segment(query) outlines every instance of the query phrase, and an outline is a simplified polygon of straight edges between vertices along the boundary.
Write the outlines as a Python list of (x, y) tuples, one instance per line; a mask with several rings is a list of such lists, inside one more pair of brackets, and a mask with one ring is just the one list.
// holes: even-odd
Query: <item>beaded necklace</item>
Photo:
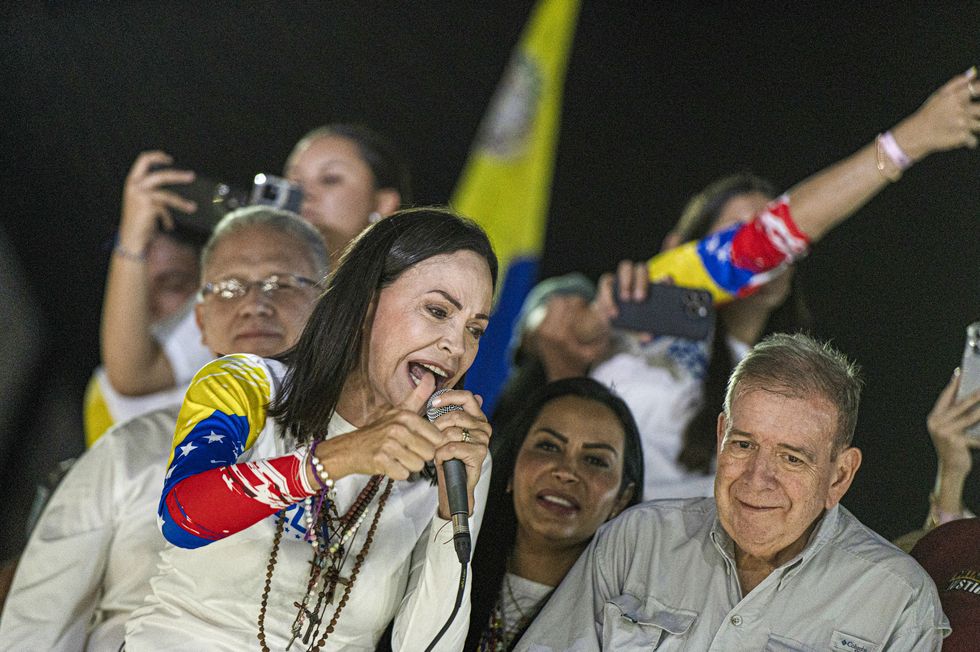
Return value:
[[(349, 579), (341, 578), (340, 571), (350, 551), (346, 547), (347, 542), (354, 536), (364, 520), (369, 506), (384, 480), (384, 476), (376, 475), (371, 478), (344, 515), (338, 515), (333, 490), (323, 489), (313, 497), (305, 500), (307, 532), (305, 539), (310, 542), (313, 552), (309, 581), (302, 601), (293, 603), (299, 610), (291, 628), (291, 637), (287, 650), (300, 635), (308, 652), (314, 652), (320, 649), (334, 630), (341, 613), (348, 600), (356, 578), (372, 544), (381, 514), (392, 489), (393, 481), (389, 478), (386, 483), (365, 540), (356, 558)], [(283, 509), (279, 514), (258, 617), (258, 638), (263, 652), (269, 652), (264, 627), (271, 582), (285, 525), (285, 513)], [(321, 635), (320, 626), (323, 622), (328, 606), (333, 603), (338, 584), (344, 586), (343, 593), (326, 628)], [(315, 595), (316, 601), (313, 609), (308, 608)], [(309, 622), (304, 635), (303, 628), (308, 617)]]
[[(477, 652), (509, 652), (530, 624), (550, 596), (550, 592), (535, 604), (526, 613), (521, 607), (513, 592), (510, 581), (509, 576), (505, 573), (502, 587), (507, 593), (501, 592), (491, 612), (488, 625), (482, 634), (476, 648)], [(520, 616), (516, 623), (509, 627), (505, 616), (504, 599), (508, 599)]]

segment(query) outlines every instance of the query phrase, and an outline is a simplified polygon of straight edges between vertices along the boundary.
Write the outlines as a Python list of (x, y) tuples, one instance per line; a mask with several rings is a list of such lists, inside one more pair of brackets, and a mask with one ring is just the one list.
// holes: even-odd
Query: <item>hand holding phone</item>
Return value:
[[(197, 175), (196, 174), (190, 182), (163, 185), (159, 188), (173, 193), (184, 199), (194, 203), (196, 210), (188, 212), (181, 210), (171, 212), (172, 218), (182, 226), (209, 233), (217, 223), (229, 212), (246, 205), (246, 195), (243, 191), (236, 189), (225, 183)], [(169, 169), (170, 165), (158, 164), (151, 166), (150, 171), (155, 172)]]
[(618, 314), (610, 323), (617, 328), (648, 333), (658, 336), (662, 335), (678, 337), (694, 340), (703, 340), (709, 338), (714, 325), (715, 313), (711, 296), (709, 291), (664, 284), (650, 284), (647, 288), (646, 298), (641, 301), (624, 301), (620, 299), (619, 288), (614, 287), (614, 296), (616, 300)]

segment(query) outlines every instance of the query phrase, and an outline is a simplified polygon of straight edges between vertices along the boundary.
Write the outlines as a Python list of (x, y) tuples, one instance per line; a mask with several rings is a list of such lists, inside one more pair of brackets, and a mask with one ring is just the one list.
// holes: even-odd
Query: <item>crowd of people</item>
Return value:
[[(770, 182), (746, 174), (721, 178), (691, 200), (660, 251), (643, 262), (624, 261), (594, 285), (580, 274), (545, 280), (528, 295), (512, 340), (513, 374), (491, 417), (463, 382), (490, 321), (499, 268), (490, 240), (476, 223), (443, 207), (412, 207), (408, 167), (385, 138), (362, 126), (330, 125), (310, 131), (287, 157), (283, 175), (304, 192), (300, 214), (261, 205), (232, 211), (210, 231), (175, 217), (199, 208), (177, 190), (195, 178), (160, 150), (138, 155), (125, 182), (122, 213), (107, 278), (101, 330), (102, 366), (94, 372), (85, 399), (87, 452), (74, 463), (46, 505), (21, 556), (0, 617), (0, 648), (14, 650), (480, 650), (970, 650), (980, 630), (979, 522), (961, 499), (980, 440), (967, 432), (980, 421), (980, 392), (961, 397), (957, 372), (925, 420), (940, 462), (924, 528), (893, 545), (862, 524), (841, 504), (862, 464), (862, 452), (853, 444), (862, 387), (858, 364), (806, 331), (813, 326), (792, 269), (811, 247), (926, 155), (979, 144), (980, 86), (973, 68), (939, 88), (912, 114), (862, 148), (781, 193)], [(715, 326), (704, 339), (624, 330), (613, 325), (623, 305), (645, 300), (656, 282), (707, 291), (718, 311)], [(475, 539), (469, 566), (454, 545), (462, 519)], [(463, 484), (449, 488), (447, 460), (462, 462)], [(453, 512), (453, 492), (465, 494), (469, 519)]]

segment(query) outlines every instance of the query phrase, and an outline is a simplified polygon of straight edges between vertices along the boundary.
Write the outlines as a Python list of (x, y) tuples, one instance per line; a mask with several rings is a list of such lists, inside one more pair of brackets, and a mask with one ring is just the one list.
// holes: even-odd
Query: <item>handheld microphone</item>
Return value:
[[(453, 542), (460, 563), (465, 565), (469, 562), (471, 549), (471, 540), (469, 532), (467, 482), (465, 466), (461, 460), (455, 459), (443, 461), (443, 468), (447, 494), (453, 529)], [(426, 406), (426, 416), (430, 422), (449, 412), (464, 409), (460, 406), (451, 404), (440, 407), (434, 407), (431, 402), (449, 389), (442, 389), (433, 393), (428, 400)]]

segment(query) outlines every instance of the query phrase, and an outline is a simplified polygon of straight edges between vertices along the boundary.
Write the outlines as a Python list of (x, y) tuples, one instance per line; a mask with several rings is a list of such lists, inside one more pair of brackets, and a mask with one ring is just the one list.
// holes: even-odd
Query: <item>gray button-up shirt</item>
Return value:
[(714, 498), (649, 502), (635, 507), (603, 527), (517, 645), (517, 652), (543, 652), (547, 650), (630, 650), (751, 651), (830, 650), (839, 652), (938, 651), (949, 628), (932, 581), (916, 562), (866, 527), (840, 505), (826, 512), (801, 554), (778, 568), (743, 598), (736, 570), (733, 542), (718, 522)]

